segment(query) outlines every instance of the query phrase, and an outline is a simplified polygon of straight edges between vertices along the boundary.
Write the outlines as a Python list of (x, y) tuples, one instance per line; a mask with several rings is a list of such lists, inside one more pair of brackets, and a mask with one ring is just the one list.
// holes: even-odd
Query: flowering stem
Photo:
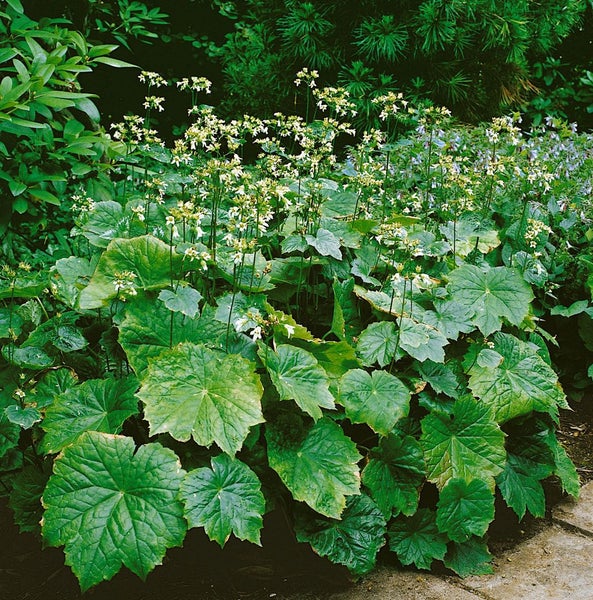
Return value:
[(385, 219), (386, 213), (386, 191), (388, 174), (390, 162), (390, 151), (387, 151), (386, 156), (384, 172), (383, 191), (382, 219)]
[(430, 174), (431, 168), (432, 159), (433, 143), (433, 129), (431, 125), (430, 130), (428, 145), (428, 154), (426, 164), (426, 170), (425, 179), (426, 189), (424, 202), (425, 206), (425, 218), (428, 219), (429, 207), (429, 201), (431, 182)]
[(258, 201), (256, 208), (255, 231), (255, 244), (254, 248), (252, 265), (250, 281), (249, 288), (249, 293), (251, 293), (255, 276), (256, 264), (257, 251), (257, 247), (259, 244), (259, 231), (260, 209), (260, 205)]
[(391, 372), (393, 368), (395, 362), (395, 358), (399, 349), (401, 334), (401, 326), (404, 312), (405, 308), (405, 302), (406, 294), (407, 280), (408, 279), (404, 278), (404, 287), (402, 301), (402, 305), (396, 341), (396, 345), (393, 356), (390, 363), (389, 372)]
[(490, 207), (493, 194), (494, 182), (494, 167), (496, 160), (496, 142), (493, 142), (492, 151), (492, 159), (491, 174), (489, 180), (489, 186), (487, 195), (487, 199), (485, 208), (487, 211)]
[[(11, 288), (10, 286), (11, 292), (10, 298), (9, 321), (9, 332), (12, 332), (14, 303), (15, 293), (15, 279), (13, 278), (11, 282)], [(13, 361), (14, 344), (10, 344), (8, 347), (8, 354), (9, 362)]]
[(169, 256), (170, 278), (170, 283), (172, 290), (174, 286), (173, 267), (173, 226), (170, 227), (169, 248)]
[(526, 226), (527, 208), (528, 202), (525, 198), (525, 200), (523, 204), (521, 216), (519, 223), (519, 231), (518, 229), (519, 235), (520, 235), (524, 236), (526, 231)]
[[(235, 263), (233, 266), (233, 290), (227, 323), (225, 342), (225, 350), (228, 352), (229, 339), (230, 335), (230, 330), (236, 294), (237, 266)], [(243, 259), (244, 261), (244, 254)]]

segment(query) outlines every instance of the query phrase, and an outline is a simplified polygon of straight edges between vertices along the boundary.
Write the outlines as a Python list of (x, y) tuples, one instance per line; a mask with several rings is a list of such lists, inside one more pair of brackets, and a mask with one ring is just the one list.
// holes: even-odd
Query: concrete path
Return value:
[(385, 568), (381, 568), (346, 592), (330, 595), (329, 600), (593, 600), (593, 481), (582, 488), (580, 499), (576, 502), (566, 499), (553, 510), (552, 524), (541, 532), (495, 560), (494, 574), (463, 579), (433, 575), (410, 571), (401, 572)]

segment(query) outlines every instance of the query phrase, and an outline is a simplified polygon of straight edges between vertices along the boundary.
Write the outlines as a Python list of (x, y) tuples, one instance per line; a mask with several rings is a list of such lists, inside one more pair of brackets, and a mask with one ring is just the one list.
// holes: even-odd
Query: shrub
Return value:
[[(230, 114), (241, 114), (251, 106), (258, 107), (260, 116), (270, 116), (265, 108), (282, 106), (291, 93), (291, 74), (303, 66), (320, 71), (326, 85), (334, 84), (339, 77), (346, 88), (359, 82), (350, 72), (366, 70), (368, 82), (375, 88), (378, 80), (409, 97), (418, 94), (438, 105), (446, 105), (460, 118), (474, 123), (518, 108), (536, 96), (535, 78), (538, 64), (552, 56), (555, 48), (581, 23), (588, 6), (587, 0), (577, 0), (560, 5), (554, 2), (530, 3), (480, 1), (474, 2), (431, 0), (420, 2), (337, 2), (321, 0), (303, 3), (290, 0), (273, 2), (215, 2), (223, 16), (234, 20), (235, 28), (222, 44), (212, 40), (209, 52), (221, 62), (226, 88), (231, 93), (223, 97), (222, 107)], [(352, 96), (358, 105), (368, 107), (368, 93)], [(364, 126), (368, 128), (378, 125), (376, 114), (370, 114)], [(273, 87), (266, 89), (260, 82), (273, 80)]]
[(0, 192), (5, 198), (0, 226), (3, 253), (11, 255), (16, 247), (34, 249), (47, 245), (52, 233), (64, 227), (67, 212), (59, 210), (63, 197), (71, 193), (74, 185), (97, 198), (105, 198), (111, 183), (105, 173), (109, 168), (108, 161), (119, 152), (99, 124), (100, 116), (91, 94), (83, 91), (78, 78), (100, 64), (116, 67), (131, 66), (110, 56), (117, 46), (91, 44), (78, 32), (68, 28), (62, 19), (43, 19), (38, 22), (27, 17), (19, 0), (8, 0), (5, 12), (0, 12), (0, 131), (2, 135), (0, 146)]

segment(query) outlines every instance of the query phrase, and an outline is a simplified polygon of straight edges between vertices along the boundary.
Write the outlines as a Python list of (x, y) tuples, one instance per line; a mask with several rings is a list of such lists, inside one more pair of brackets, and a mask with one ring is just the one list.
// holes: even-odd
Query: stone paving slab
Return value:
[(498, 559), (494, 574), (469, 578), (462, 581), (464, 586), (490, 600), (591, 600), (593, 596), (593, 539), (580, 534), (570, 532), (557, 525), (553, 525)]
[(552, 524), (538, 534), (494, 560), (494, 574), (461, 579), (443, 578), (423, 572), (401, 571), (384, 567), (366, 577), (350, 590), (331, 595), (328, 600), (456, 600), (593, 600), (593, 481), (582, 487), (579, 500), (566, 499), (554, 508)]
[(366, 577), (351, 590), (331, 595), (328, 600), (442, 600), (482, 600), (482, 597), (451, 584), (447, 581), (429, 573), (410, 571), (399, 571), (383, 567)]
[(570, 525), (590, 534), (593, 535), (593, 481), (582, 487), (579, 500), (567, 499), (554, 508), (552, 514), (554, 520), (561, 523)]

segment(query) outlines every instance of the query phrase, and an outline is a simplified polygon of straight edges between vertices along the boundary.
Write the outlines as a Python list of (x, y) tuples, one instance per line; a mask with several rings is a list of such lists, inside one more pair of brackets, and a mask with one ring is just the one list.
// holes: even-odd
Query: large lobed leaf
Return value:
[(476, 537), (473, 537), (464, 542), (451, 544), (443, 561), (446, 567), (452, 570), (461, 577), (467, 577), (471, 575), (483, 575), (493, 573), (493, 568), (491, 564), (492, 557), (484, 540)]
[(346, 504), (346, 496), (360, 493), (360, 476), (357, 464), (361, 459), (354, 442), (344, 434), (339, 426), (327, 418), (323, 418), (307, 429), (299, 439), (288, 439), (283, 430), (272, 424), (268, 425), (266, 432), (269, 466), (277, 472), (283, 482), (292, 494), (295, 500), (304, 502), (319, 513), (332, 518), (339, 518)]
[(398, 349), (398, 334), (394, 323), (390, 321), (381, 321), (371, 323), (360, 335), (357, 343), (356, 350), (365, 365), (369, 366), (377, 363), (382, 367), (386, 366), (394, 357)]
[(379, 445), (371, 451), (370, 458), (362, 473), (362, 482), (369, 490), (371, 496), (387, 519), (402, 513), (407, 516), (412, 515), (417, 510), (419, 498), (419, 489), (425, 477), (425, 466), (422, 448), (413, 436), (391, 434), (380, 440)]
[(503, 472), (498, 475), (496, 481), (503, 497), (508, 506), (514, 510), (521, 520), (527, 511), (538, 518), (545, 515), (545, 494), (541, 481), (553, 474), (558, 474), (564, 487), (578, 494), (578, 476), (575, 469), (557, 440), (553, 426), (542, 415), (533, 415), (529, 417), (515, 420), (505, 426), (508, 434), (507, 443), (508, 458)]
[(438, 531), (434, 512), (426, 508), (421, 508), (413, 515), (409, 517), (400, 516), (390, 524), (388, 531), (389, 549), (396, 553), (398, 558), (403, 565), (409, 565), (413, 564), (420, 569), (430, 569), (433, 560), (443, 560), (447, 550), (447, 537)]
[(135, 394), (139, 383), (134, 376), (117, 380), (112, 378), (89, 380), (56, 396), (53, 403), (47, 408), (42, 426), (46, 433), (40, 445), (45, 453), (55, 453), (74, 441), (84, 431), (95, 431), (115, 434), (120, 433), (125, 420), (139, 411)]
[(447, 338), (437, 329), (430, 325), (406, 317), (402, 317), (399, 322), (399, 344), (401, 349), (414, 358), (422, 362), (428, 359), (437, 363), (443, 363), (445, 358), (444, 347), (448, 342)]
[(347, 372), (340, 380), (339, 402), (344, 406), (346, 414), (353, 423), (367, 423), (375, 432), (385, 435), (390, 433), (399, 419), (408, 415), (411, 394), (405, 385), (397, 378), (386, 371), (376, 370), (369, 373), (361, 369), (354, 369)]
[(33, 390), (31, 396), (37, 408), (43, 408), (49, 406), (55, 399), (58, 395), (77, 385), (78, 381), (76, 374), (68, 368), (60, 368), (46, 373), (39, 381)]
[(134, 285), (137, 289), (148, 290), (155, 290), (167, 287), (181, 266), (182, 257), (172, 251), (171, 247), (157, 238), (149, 235), (129, 239), (117, 238), (111, 241), (102, 255), (87, 287), (82, 290), (79, 297), (79, 308), (84, 309), (90, 309), (101, 308), (118, 295), (116, 281), (119, 275), (126, 272), (135, 274)]
[(331, 330), (340, 340), (352, 341), (353, 336), (359, 333), (361, 328), (359, 312), (353, 296), (354, 282), (354, 277), (344, 281), (339, 281), (335, 279), (333, 284), (334, 306)]
[(468, 482), (464, 479), (453, 478), (449, 480), (440, 493), (437, 509), (436, 523), (440, 531), (447, 534), (450, 539), (457, 542), (466, 542), (473, 536), (481, 537), (485, 535), (490, 523), (494, 518), (494, 495), (493, 490), (489, 483), (479, 479), (474, 479)]
[(211, 468), (206, 467), (193, 470), (187, 474), (181, 487), (180, 496), (185, 505), (185, 514), (190, 527), (204, 527), (209, 538), (223, 547), (232, 532), (237, 538), (260, 544), (260, 532), (263, 525), (263, 515), (265, 508), (265, 501), (257, 475), (246, 465), (237, 459), (222, 454), (211, 459)]
[(514, 455), (510, 455), (503, 471), (497, 478), (497, 484), (506, 503), (517, 515), (522, 520), (527, 510), (535, 517), (543, 517), (545, 513), (545, 496), (543, 487), (538, 477), (531, 474), (525, 461)]
[(456, 401), (451, 414), (430, 413), (421, 421), (422, 433), (420, 442), (424, 449), (429, 481), (436, 483), (439, 488), (443, 488), (447, 481), (453, 478), (462, 478), (466, 480), (494, 477), (503, 470), (506, 458), (506, 452), (504, 444), (504, 434), (492, 417), (488, 406), (467, 396)]
[(14, 520), (21, 532), (39, 532), (40, 524), (43, 514), (43, 508), (41, 504), (41, 497), (50, 475), (51, 461), (45, 461), (42, 465), (28, 466), (18, 473), (12, 481), (12, 489), (10, 494), (9, 505), (14, 514)]
[(202, 295), (196, 290), (189, 286), (179, 286), (176, 290), (162, 290), (159, 295), (159, 301), (160, 299), (171, 312), (179, 312), (193, 319), (199, 313), (199, 303), (202, 299)]
[(434, 300), (434, 310), (427, 310), (422, 316), (422, 321), (438, 330), (448, 339), (456, 340), (460, 333), (469, 333), (473, 328), (471, 321), (473, 310), (466, 305), (458, 302), (454, 298), (450, 300)]
[(315, 419), (322, 418), (321, 408), (331, 409), (335, 408), (334, 399), (329, 390), (329, 379), (323, 368), (319, 365), (317, 359), (309, 352), (301, 348), (286, 344), (279, 344), (275, 351), (266, 346), (262, 347), (259, 352), (259, 356), (266, 367), (281, 400), (294, 400), (300, 408)]
[(264, 421), (260, 402), (263, 390), (259, 377), (253, 370), (253, 363), (237, 355), (225, 355), (202, 346), (186, 342), (162, 353), (150, 363), (138, 394), (145, 406), (145, 416), (149, 423), (151, 435), (168, 432), (177, 441), (188, 441), (191, 437), (201, 446), (209, 446), (214, 442), (225, 452), (232, 456), (240, 449), (252, 426)]
[(12, 406), (16, 406), (15, 402), (4, 394), (0, 394), (0, 458), (17, 446), (19, 440), (21, 429), (19, 425), (11, 421), (5, 411)]
[(385, 520), (381, 512), (370, 498), (366, 495), (348, 496), (346, 507), (340, 519), (325, 519), (304, 511), (299, 512), (295, 525), (298, 542), (309, 542), (312, 547), (319, 555), (328, 557), (332, 562), (345, 565), (354, 575), (361, 575), (367, 573), (375, 566), (377, 553), (385, 542), (386, 525)]
[(45, 511), (42, 526), (43, 537), (50, 546), (65, 546), (66, 561), (78, 578), (83, 591), (114, 576), (123, 565), (144, 579), (156, 565), (161, 563), (167, 548), (180, 545), (186, 533), (186, 525), (183, 515), (183, 507), (177, 496), (185, 472), (173, 451), (153, 442), (136, 449), (132, 438), (87, 431), (61, 453), (54, 463), (54, 473), (50, 478), (43, 495), (42, 501)]
[(161, 301), (146, 298), (140, 298), (128, 303), (124, 320), (121, 324), (118, 340), (123, 348), (132, 367), (138, 376), (142, 378), (150, 360), (156, 357), (165, 350), (179, 343), (189, 341), (197, 344), (202, 343), (214, 344), (217, 340), (226, 330), (226, 326), (214, 319), (211, 309), (205, 309), (200, 317), (193, 319), (178, 312), (173, 314)]
[(469, 370), (469, 386), (473, 393), (492, 409), (497, 421), (501, 423), (516, 417), (528, 414), (533, 411), (548, 413), (554, 420), (558, 420), (558, 407), (567, 408), (565, 396), (553, 370), (541, 357), (532, 345), (522, 341), (511, 335), (498, 332), (493, 338), (494, 350), (499, 356), (495, 362), (483, 359), (483, 355), (493, 351), (487, 348), (481, 351), (475, 363)]
[(449, 281), (448, 290), (452, 298), (460, 305), (470, 310), (472, 314), (472, 320), (485, 337), (501, 329), (503, 318), (517, 327), (528, 316), (533, 295), (531, 288), (525, 281), (519, 272), (511, 268), (505, 266), (484, 269), (473, 265), (466, 264), (452, 271), (449, 275)]

